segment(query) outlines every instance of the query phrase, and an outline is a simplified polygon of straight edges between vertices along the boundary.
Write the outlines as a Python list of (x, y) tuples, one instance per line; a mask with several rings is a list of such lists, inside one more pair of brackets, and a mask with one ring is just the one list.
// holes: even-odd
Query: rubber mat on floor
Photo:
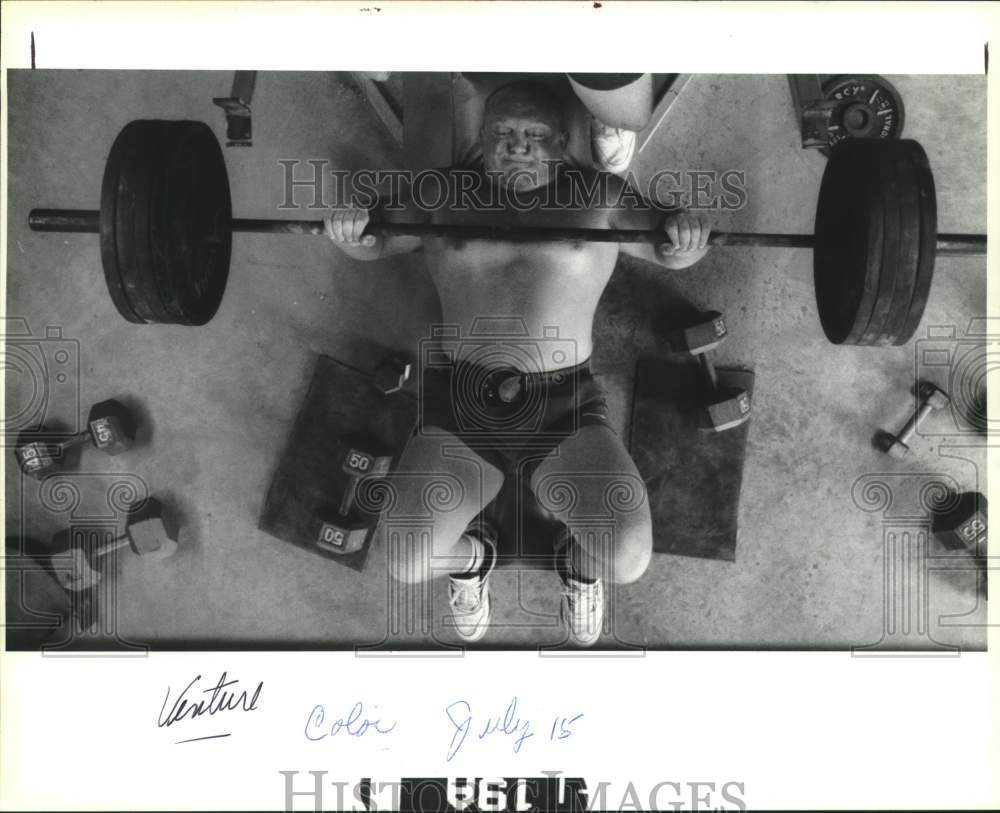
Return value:
[[(738, 535), (739, 502), (750, 422), (719, 434), (699, 426), (703, 394), (701, 372), (697, 363), (683, 363), (653, 359), (640, 359), (637, 367), (631, 426), (630, 451), (647, 488), (651, 508), (654, 538), (654, 552), (730, 561), (734, 561)], [(752, 396), (754, 373), (745, 369), (717, 369), (720, 385), (744, 388)]]
[(346, 555), (328, 552), (316, 546), (316, 516), (330, 501), (330, 493), (340, 493), (344, 475), (341, 467), (344, 441), (398, 456), (416, 423), (417, 411), (415, 399), (404, 394), (384, 395), (374, 385), (371, 375), (321, 355), (317, 360), (311, 383), (268, 491), (259, 524), (260, 529), (280, 539), (357, 570), (363, 569), (373, 534), (370, 530), (360, 550)]

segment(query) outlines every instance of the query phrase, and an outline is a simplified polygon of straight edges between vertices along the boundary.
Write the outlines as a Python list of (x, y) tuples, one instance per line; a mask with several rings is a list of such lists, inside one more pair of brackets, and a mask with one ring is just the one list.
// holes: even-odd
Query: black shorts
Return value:
[(611, 429), (605, 389), (593, 376), (588, 361), (573, 367), (542, 373), (524, 373), (507, 369), (490, 369), (462, 362), (438, 366), (425, 366), (421, 391), (419, 427), (435, 427), (450, 431), (484, 459), (504, 471), (511, 471), (520, 465), (531, 469), (563, 441), (577, 432), (581, 426), (598, 425)]

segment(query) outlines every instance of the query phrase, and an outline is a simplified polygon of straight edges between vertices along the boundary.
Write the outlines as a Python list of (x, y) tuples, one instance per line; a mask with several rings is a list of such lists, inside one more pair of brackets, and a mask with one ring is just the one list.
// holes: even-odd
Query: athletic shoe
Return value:
[(591, 646), (599, 639), (604, 615), (604, 594), (602, 581), (598, 579), (591, 582), (580, 580), (571, 573), (568, 557), (568, 544), (571, 538), (567, 528), (558, 532), (553, 545), (556, 571), (562, 583), (562, 590), (560, 616), (569, 634), (570, 639), (579, 646)]
[(563, 579), (563, 584), (560, 613), (561, 618), (567, 629), (571, 640), (579, 646), (592, 646), (600, 637), (604, 613), (604, 597), (603, 584), (600, 578), (590, 583), (579, 580), (567, 574)]
[(630, 165), (636, 149), (637, 141), (637, 135), (634, 131), (610, 127), (595, 119), (591, 119), (591, 144), (592, 154), (595, 164), (606, 171), (615, 174), (622, 174), (626, 172)]
[(456, 633), (465, 641), (470, 643), (480, 640), (487, 632), (491, 615), (491, 606), (488, 581), (496, 562), (496, 531), (492, 526), (482, 520), (478, 520), (465, 532), (481, 540), (484, 547), (484, 562), (478, 571), (468, 574), (449, 576), (449, 597)]

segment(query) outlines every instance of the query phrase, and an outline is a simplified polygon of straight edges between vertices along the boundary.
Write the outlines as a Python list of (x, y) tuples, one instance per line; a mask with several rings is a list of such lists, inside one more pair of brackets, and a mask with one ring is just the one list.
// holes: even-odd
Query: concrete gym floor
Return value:
[[(25, 224), (31, 207), (97, 208), (105, 158), (117, 131), (132, 118), (190, 118), (208, 121), (224, 139), (223, 115), (210, 99), (228, 94), (231, 74), (201, 72), (12, 71), (8, 75), (7, 432), (16, 432), (37, 405), (37, 382), (15, 361), (13, 343), (51, 355), (58, 346), (78, 353), (79, 371), (57, 385), (49, 371), (47, 420), (74, 426), (93, 401), (119, 396), (138, 409), (142, 426), (136, 449), (116, 459), (86, 452), (65, 479), (79, 488), (78, 518), (107, 514), (106, 491), (115, 480), (142, 481), (175, 508), (183, 524), (178, 555), (150, 565), (121, 556), (114, 601), (119, 636), (159, 646), (338, 647), (382, 641), (417, 647), (432, 642), (426, 631), (390, 620), (383, 545), (376, 539), (366, 572), (358, 574), (257, 531), (262, 500), (320, 353), (369, 369), (387, 348), (415, 349), (439, 307), (419, 254), (367, 265), (346, 259), (321, 238), (237, 234), (228, 289), (218, 316), (206, 327), (136, 326), (121, 320), (105, 290), (96, 235), (33, 234)], [(986, 272), (984, 258), (941, 259), (926, 314), (915, 341), (897, 348), (834, 347), (825, 340), (815, 315), (810, 251), (717, 249), (691, 270), (671, 272), (622, 261), (597, 313), (595, 368), (609, 387), (619, 429), (625, 429), (636, 357), (666, 353), (655, 305), (678, 298), (726, 312), (732, 339), (720, 349), (719, 363), (750, 366), (756, 373), (755, 407), (744, 470), (736, 562), (657, 555), (644, 578), (614, 595), (612, 635), (601, 642), (671, 648), (845, 648), (875, 643), (884, 637), (884, 531), (919, 516), (918, 487), (944, 474), (964, 489), (985, 491), (986, 438), (965, 432), (917, 438), (907, 461), (893, 461), (870, 446), (877, 428), (896, 430), (912, 406), (911, 386), (919, 372), (948, 387), (947, 369), (924, 370), (918, 352), (930, 326), (953, 326), (958, 346), (974, 318), (985, 316)], [(719, 216), (720, 229), (811, 233), (824, 156), (802, 149), (785, 76), (698, 76), (692, 79), (640, 164), (644, 176), (656, 168), (744, 170), (749, 197), (746, 209)], [(236, 215), (246, 217), (315, 216), (276, 210), (282, 195), (281, 159), (329, 158), (340, 169), (400, 167), (400, 153), (344, 74), (261, 73), (253, 102), (254, 147), (225, 149)], [(986, 78), (889, 76), (906, 101), (906, 135), (923, 142), (936, 174), (940, 231), (984, 232), (986, 206)], [(557, 643), (558, 586), (554, 573), (502, 571), (493, 576), (494, 628), (482, 644), (490, 648)], [(986, 606), (976, 600), (974, 575), (967, 571), (929, 574), (927, 628), (915, 626), (889, 642), (921, 649), (938, 642), (982, 649)], [(8, 451), (5, 486), (7, 531), (47, 541), (70, 517), (43, 504), (37, 482), (21, 479)], [(888, 483), (894, 500), (887, 513), (859, 508), (855, 486), (871, 475)], [(434, 638), (454, 643), (441, 620), (448, 614), (444, 580), (431, 593)], [(945, 433), (948, 416), (934, 416), (929, 427)], [(34, 338), (9, 338), (25, 325)]]

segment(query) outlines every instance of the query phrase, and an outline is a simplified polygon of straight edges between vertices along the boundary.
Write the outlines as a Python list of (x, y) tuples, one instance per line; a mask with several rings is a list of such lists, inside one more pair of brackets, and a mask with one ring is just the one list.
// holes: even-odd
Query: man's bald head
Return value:
[(568, 138), (563, 107), (557, 95), (542, 83), (530, 81), (519, 81), (501, 87), (492, 93), (486, 101), (481, 138), (485, 170), (497, 172), (519, 188), (535, 188), (547, 184), (552, 176), (554, 166), (563, 161)]
[(524, 80), (504, 85), (492, 92), (485, 102), (484, 122), (496, 116), (515, 116), (525, 118), (540, 118), (560, 132), (566, 132), (565, 117), (562, 102), (552, 90), (541, 82)]

